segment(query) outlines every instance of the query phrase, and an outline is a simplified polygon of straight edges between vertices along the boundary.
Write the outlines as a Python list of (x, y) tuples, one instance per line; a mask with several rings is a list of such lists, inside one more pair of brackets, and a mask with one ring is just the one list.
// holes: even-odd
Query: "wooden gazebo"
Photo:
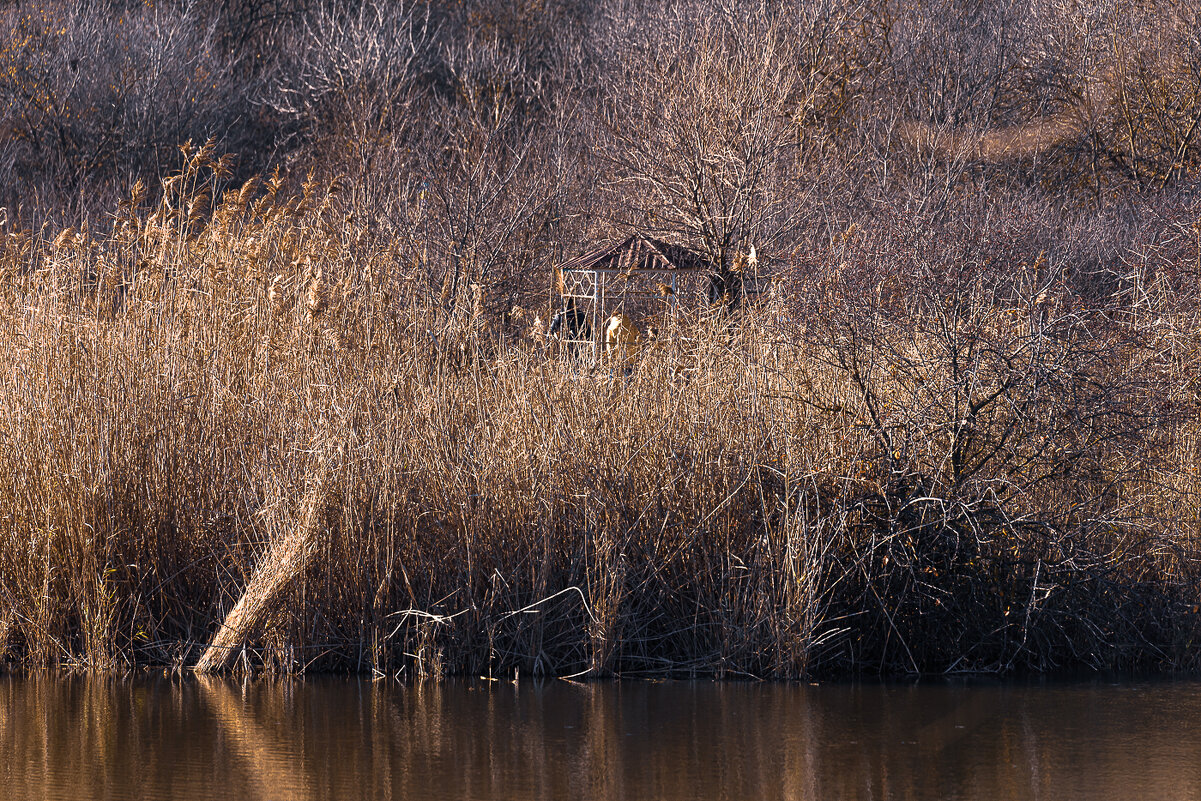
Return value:
[(594, 358), (599, 356), (600, 334), (604, 321), (611, 312), (621, 311), (642, 325), (649, 316), (663, 312), (676, 313), (682, 304), (698, 306), (704, 301), (712, 268), (706, 257), (687, 248), (636, 233), (623, 240), (597, 248), (560, 264), (557, 269), (561, 282), (559, 288), (564, 301), (569, 300), (586, 315), (592, 334), (590, 339), (565, 340), (581, 346), (591, 346)]

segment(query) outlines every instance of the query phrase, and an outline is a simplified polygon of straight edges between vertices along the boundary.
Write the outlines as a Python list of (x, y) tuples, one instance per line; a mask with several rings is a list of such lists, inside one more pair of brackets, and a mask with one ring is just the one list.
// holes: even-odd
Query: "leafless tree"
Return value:
[(722, 279), (733, 275), (736, 251), (758, 241), (760, 247), (779, 232), (780, 219), (795, 200), (791, 154), (797, 144), (791, 122), (798, 107), (803, 105), (795, 44), (784, 23), (768, 14), (733, 17), (709, 10), (680, 19), (660, 18), (645, 21), (653, 32), (640, 46), (618, 37), (611, 46), (613, 59), (619, 59), (625, 69), (611, 68), (613, 101), (604, 118), (613, 143), (607, 152), (613, 168), (618, 222), (676, 236), (705, 253)]

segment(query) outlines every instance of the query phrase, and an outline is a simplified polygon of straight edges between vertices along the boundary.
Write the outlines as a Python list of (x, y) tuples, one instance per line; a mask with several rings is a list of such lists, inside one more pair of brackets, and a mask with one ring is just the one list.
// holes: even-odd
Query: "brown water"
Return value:
[(415, 687), (353, 680), (239, 681), (150, 678), (130, 680), (0, 676), (0, 799), (872, 799), (1201, 799), (1201, 683), (1046, 685), (778, 685), (691, 683), (478, 683)]

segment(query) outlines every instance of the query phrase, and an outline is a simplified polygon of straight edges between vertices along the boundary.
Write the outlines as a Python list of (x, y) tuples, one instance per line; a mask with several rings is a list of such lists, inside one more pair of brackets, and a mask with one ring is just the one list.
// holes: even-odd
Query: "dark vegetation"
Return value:
[[(749, 2), (645, 0), (307, 4), (301, 0), (214, 0), (191, 3), (14, 3), (0, 9), (0, 348), (0, 655), (20, 665), (196, 664), (209, 668), (346, 669), (407, 676), (607, 673), (747, 676), (1135, 668), (1196, 671), (1201, 597), (1201, 197), (1201, 13), (1189, 2)], [(617, 365), (588, 366), (545, 346), (558, 262), (634, 230), (694, 249), (730, 285), (752, 244), (774, 276), (770, 293), (736, 310), (697, 307), (655, 320), (660, 335)]]

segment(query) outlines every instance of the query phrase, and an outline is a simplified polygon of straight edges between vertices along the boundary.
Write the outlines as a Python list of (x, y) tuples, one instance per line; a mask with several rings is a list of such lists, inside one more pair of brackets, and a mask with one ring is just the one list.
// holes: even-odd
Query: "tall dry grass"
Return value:
[(1188, 383), (1196, 330), (1180, 291), (1162, 280), (1155, 301), (1120, 290), (1088, 309), (1037, 259), (1011, 266), (1004, 281), (967, 269), (953, 282), (916, 262), (891, 283), (864, 278), (895, 270), (851, 229), (814, 258), (830, 262), (827, 281), (795, 281), (735, 320), (699, 312), (670, 319), (630, 372), (561, 360), (482, 313), (475, 297), (446, 302), (406, 271), (412, 256), (312, 179), (290, 194), (279, 177), (234, 187), (212, 145), (185, 149), (185, 169), (165, 179), (161, 201), (147, 207), (138, 187), (115, 214), (110, 231), (6, 232), (0, 283), (0, 409), (0, 637), (6, 658), (26, 666), (193, 665), (211, 642), (207, 666), (375, 671), (378, 675), (661, 674), (796, 676), (835, 671), (1008, 670), (1076, 665), (1192, 668), (1196, 618), (1196, 403)]

